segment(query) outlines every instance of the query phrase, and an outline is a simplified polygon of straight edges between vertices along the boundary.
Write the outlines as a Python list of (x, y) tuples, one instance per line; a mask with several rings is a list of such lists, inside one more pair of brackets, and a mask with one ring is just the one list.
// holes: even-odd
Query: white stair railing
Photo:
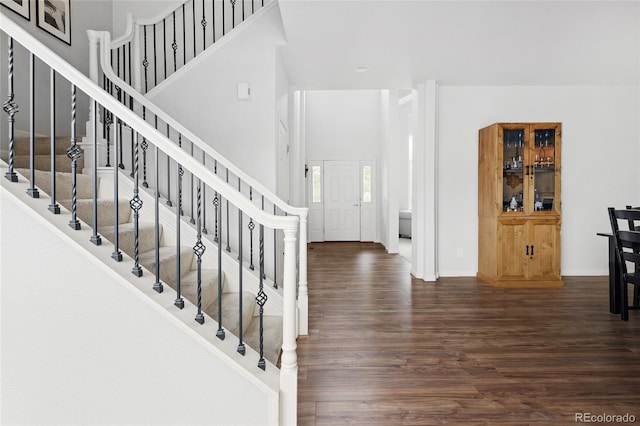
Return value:
[[(35, 58), (50, 68), (51, 80), (65, 78), (71, 85), (71, 145), (67, 151), (69, 157), (75, 162), (79, 153), (75, 138), (76, 92), (89, 98), (91, 109), (91, 122), (89, 138), (92, 142), (94, 159), (90, 172), (93, 177), (93, 216), (90, 222), (93, 229), (90, 241), (96, 245), (102, 245), (102, 239), (98, 233), (97, 189), (98, 163), (98, 115), (102, 108), (104, 120), (108, 116), (119, 126), (127, 125), (131, 130), (134, 145), (134, 183), (133, 198), (129, 201), (135, 220), (135, 249), (133, 273), (138, 277), (142, 275), (142, 270), (138, 262), (138, 215), (142, 202), (138, 196), (140, 140), (154, 148), (156, 163), (160, 155), (166, 156), (192, 175), (197, 182), (199, 202), (201, 193), (208, 189), (237, 209), (241, 216), (249, 217), (260, 226), (273, 229), (283, 233), (284, 260), (283, 279), (283, 326), (282, 361), (280, 371), (280, 424), (296, 424), (297, 415), (296, 295), (296, 235), (299, 231), (300, 216), (270, 214), (257, 206), (253, 201), (209, 169), (206, 163), (195, 158), (141, 117), (101, 88), (91, 80), (52, 51), (8, 17), (0, 9), (0, 29), (6, 34), (9, 45), (9, 90), (5, 110), (13, 119), (13, 113), (19, 108), (14, 103), (13, 68), (14, 40), (26, 49), (31, 59), (30, 85), (33, 92), (35, 85)], [(200, 216), (198, 213), (198, 243), (193, 247), (196, 254), (204, 249), (200, 237)], [(116, 187), (113, 194), (114, 204), (118, 206), (118, 191)], [(30, 171), (34, 176), (33, 149)], [(155, 194), (157, 213), (159, 193), (156, 189)], [(51, 99), (58, 99), (53, 89), (52, 83)], [(51, 137), (52, 154), (55, 147), (54, 136)], [(176, 215), (179, 224), (180, 210), (176, 207)], [(31, 114), (31, 128), (35, 122), (34, 114)], [(11, 139), (14, 132), (11, 124), (9, 132)], [(55, 179), (56, 173), (51, 173), (51, 178)], [(32, 177), (31, 185), (36, 195)], [(32, 95), (30, 110), (34, 104)], [(180, 299), (179, 286), (176, 294)], [(10, 174), (14, 168), (10, 163)], [(10, 140), (10, 150), (14, 146)], [(156, 177), (159, 169), (155, 167)], [(72, 191), (75, 198), (75, 186)], [(11, 151), (9, 157), (14, 157)]]

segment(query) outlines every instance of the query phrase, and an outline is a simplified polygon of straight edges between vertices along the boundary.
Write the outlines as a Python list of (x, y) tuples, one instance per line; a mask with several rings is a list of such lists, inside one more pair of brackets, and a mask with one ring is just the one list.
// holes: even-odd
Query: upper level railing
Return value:
[[(176, 295), (175, 304), (180, 310), (193, 305), (195, 320), (202, 324), (205, 318), (201, 302), (203, 262), (215, 257), (204, 258), (207, 245), (217, 248), (217, 270), (222, 271), (221, 257), (222, 241), (214, 245), (203, 238), (203, 193), (214, 194), (214, 204), (220, 207), (217, 212), (216, 232), (222, 233), (222, 229), (230, 223), (222, 214), (222, 206), (234, 209), (237, 228), (236, 238), (240, 246), (238, 253), (240, 292), (242, 298), (243, 252), (241, 243), (244, 239), (243, 224), (252, 222), (262, 235), (266, 229), (274, 229), (274, 240), (283, 245), (284, 257), (282, 270), (283, 300), (282, 352), (280, 374), (280, 424), (295, 424), (297, 399), (296, 312), (296, 238), (300, 221), (298, 216), (272, 214), (259, 207), (256, 202), (211, 170), (211, 165), (192, 156), (170, 138), (108, 93), (44, 45), (0, 11), (0, 28), (7, 36), (8, 70), (7, 99), (3, 108), (9, 118), (9, 167), (5, 177), (10, 181), (18, 181), (14, 162), (15, 138), (14, 119), (21, 107), (16, 104), (15, 92), (21, 91), (29, 92), (30, 139), (29, 174), (30, 186), (27, 192), (33, 198), (41, 196), (36, 184), (35, 139), (35, 121), (41, 119), (55, 123), (56, 104), (66, 97), (55, 87), (70, 86), (68, 100), (70, 108), (70, 144), (66, 151), (71, 163), (71, 183), (69, 213), (60, 208), (57, 198), (61, 189), (56, 187), (58, 177), (56, 161), (58, 131), (52, 123), (50, 144), (51, 152), (51, 203), (48, 209), (54, 214), (70, 214), (69, 226), (77, 230), (83, 226), (79, 219), (77, 184), (78, 161), (82, 153), (76, 138), (77, 97), (82, 96), (89, 98), (90, 116), (87, 138), (91, 144), (85, 152), (91, 152), (89, 173), (92, 178), (91, 197), (85, 199), (91, 203), (91, 216), (83, 220), (91, 229), (90, 241), (96, 245), (106, 244), (106, 237), (101, 234), (109, 220), (113, 225), (113, 259), (117, 262), (130, 262), (132, 274), (138, 277), (143, 275), (140, 234), (142, 221), (146, 219), (154, 222), (155, 281), (153, 288), (158, 292), (164, 291), (167, 277), (173, 276), (172, 286)], [(194, 214), (195, 243), (181, 233), (181, 202), (176, 202), (171, 210), (175, 215), (175, 238), (177, 266), (175, 271), (161, 271), (159, 259), (160, 243), (159, 228), (160, 190), (153, 191), (154, 207), (143, 206), (140, 155), (145, 143), (152, 154), (153, 176), (150, 183), (159, 189), (160, 173), (175, 174), (177, 186), (186, 172), (194, 179), (196, 208)], [(113, 146), (118, 155), (124, 128), (130, 133), (132, 148), (132, 190), (125, 200), (121, 199), (123, 190), (118, 186), (120, 172), (118, 167), (113, 167), (114, 188), (109, 197), (114, 216), (106, 218), (105, 210), (99, 208), (98, 185), (100, 137), (99, 132), (99, 114), (102, 110), (104, 119), (109, 117), (115, 138)], [(197, 295), (191, 305), (185, 304), (180, 282), (180, 256), (184, 254), (183, 245), (193, 243), (192, 255), (197, 261)], [(49, 98), (52, 106), (49, 117), (37, 117), (35, 107), (36, 67), (47, 66), (50, 75)], [(131, 210), (133, 235), (129, 256), (123, 256), (119, 239), (119, 218), (121, 202)], [(20, 87), (14, 86), (14, 56), (25, 53), (30, 61), (28, 83)], [(260, 308), (260, 330), (262, 326), (263, 305), (268, 301), (263, 290), (262, 274), (260, 274), (260, 286), (256, 301)], [(222, 319), (221, 297), (218, 298), (217, 337), (225, 338), (225, 324)], [(258, 366), (263, 369), (265, 364), (262, 348), (263, 337), (261, 331)], [(238, 336), (238, 353), (246, 354), (241, 330)], [(259, 269), (264, 270), (263, 246), (261, 238)], [(167, 170), (161, 170), (160, 158), (170, 159)], [(222, 292), (222, 280), (217, 279), (218, 297)], [(242, 331), (242, 305), (240, 301), (239, 323)], [(14, 40), (25, 49), (14, 51)], [(38, 100), (47, 97), (39, 93)], [(105, 196), (105, 190), (101, 188), (101, 197)]]
[(124, 34), (112, 41), (108, 57), (115, 74), (121, 79), (141, 93), (146, 94), (206, 49), (246, 20), (250, 19), (268, 3), (274, 0), (198, 0), (188, 0), (177, 7), (168, 9), (151, 18), (134, 18), (131, 14), (127, 15), (127, 27)]

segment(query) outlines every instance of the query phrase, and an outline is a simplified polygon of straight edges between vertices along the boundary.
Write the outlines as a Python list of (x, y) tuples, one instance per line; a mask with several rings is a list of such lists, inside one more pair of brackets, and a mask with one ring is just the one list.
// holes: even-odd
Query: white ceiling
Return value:
[[(346, 0), (280, 0), (280, 9), (287, 40), (281, 51), (292, 84), (300, 88), (311, 89), (408, 88), (427, 80), (436, 80), (443, 85), (638, 85), (640, 81), (640, 1), (512, 1)], [(354, 71), (357, 66), (367, 66), (368, 71), (361, 73)]]

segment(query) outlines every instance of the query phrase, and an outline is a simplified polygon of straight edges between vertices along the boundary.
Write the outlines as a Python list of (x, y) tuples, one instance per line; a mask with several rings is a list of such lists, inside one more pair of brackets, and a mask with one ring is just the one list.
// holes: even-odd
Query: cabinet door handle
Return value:
[(529, 253), (529, 245), (527, 245), (526, 248), (526, 254), (528, 257)]
[(531, 256), (535, 255), (534, 254), (534, 247), (532, 244), (531, 249)]

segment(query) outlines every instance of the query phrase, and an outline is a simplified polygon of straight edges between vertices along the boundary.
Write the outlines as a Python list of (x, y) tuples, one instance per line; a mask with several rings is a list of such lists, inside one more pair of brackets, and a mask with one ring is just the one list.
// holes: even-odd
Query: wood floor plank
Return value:
[(494, 288), (472, 278), (443, 278), (433, 284), (410, 278), (408, 263), (398, 255), (388, 255), (380, 245), (371, 243), (315, 243), (309, 245), (308, 257), (309, 305), (309, 335), (298, 340), (299, 384), (298, 425), (436, 425), (440, 424), (507, 425), (574, 424), (576, 413), (635, 415), (640, 422), (640, 311), (631, 311), (628, 323), (609, 313), (607, 277), (565, 277), (564, 288)]

